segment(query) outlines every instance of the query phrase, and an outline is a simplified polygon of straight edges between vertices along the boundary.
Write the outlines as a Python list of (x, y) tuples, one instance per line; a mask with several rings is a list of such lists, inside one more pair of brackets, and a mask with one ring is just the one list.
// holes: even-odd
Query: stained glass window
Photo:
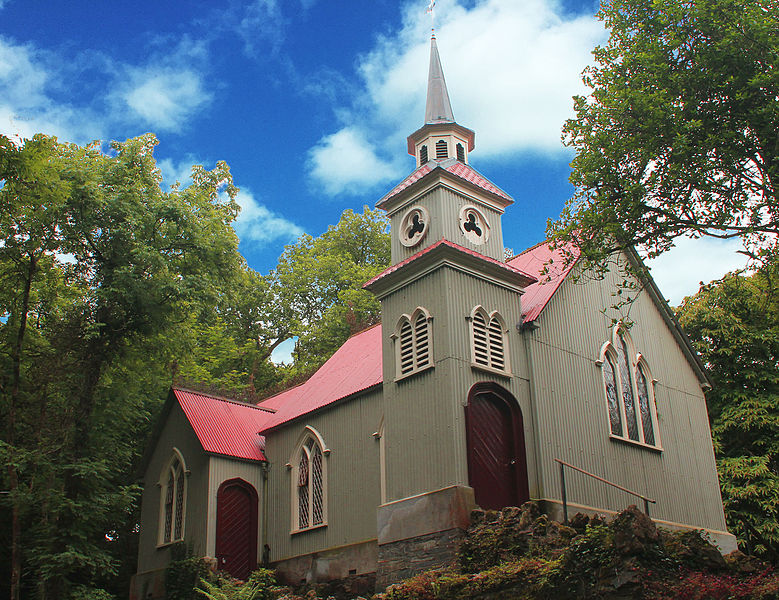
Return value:
[(655, 428), (656, 420), (655, 416), (654, 391), (644, 358), (636, 352), (629, 335), (619, 324), (613, 334), (613, 341), (605, 343), (601, 351), (601, 364), (603, 371), (604, 388), (608, 411), (610, 432), (612, 436), (634, 441), (655, 447), (659, 446), (658, 433)]
[(650, 404), (649, 385), (647, 378), (642, 368), (639, 366), (637, 370), (637, 382), (640, 412), (645, 443), (655, 446), (655, 441)]
[(611, 433), (615, 435), (622, 435), (622, 421), (619, 403), (616, 375), (612, 361), (607, 355), (603, 365), (604, 371), (604, 378), (605, 382)]
[(639, 439), (632, 380), (632, 366), (628, 354), (627, 346), (624, 338), (620, 332), (618, 342), (617, 353), (621, 385), (622, 397), (624, 405), (628, 436), (630, 439), (637, 440)]

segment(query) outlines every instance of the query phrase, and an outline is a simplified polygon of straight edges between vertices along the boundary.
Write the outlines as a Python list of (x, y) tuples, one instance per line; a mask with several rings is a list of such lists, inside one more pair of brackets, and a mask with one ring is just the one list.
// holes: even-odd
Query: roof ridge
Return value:
[(178, 386), (171, 386), (171, 390), (175, 391), (179, 391), (200, 396), (202, 397), (229, 403), (241, 406), (245, 406), (273, 414), (273, 413), (277, 412), (273, 409), (259, 406), (258, 405), (208, 393)]

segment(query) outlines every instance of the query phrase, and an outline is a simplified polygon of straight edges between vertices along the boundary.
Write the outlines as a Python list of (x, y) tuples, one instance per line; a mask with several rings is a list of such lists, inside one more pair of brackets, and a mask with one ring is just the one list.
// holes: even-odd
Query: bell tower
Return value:
[[(382, 501), (377, 514), (378, 582), (381, 587), (408, 575), (409, 563), (422, 569), (447, 564), (469, 521), (470, 511), (477, 501), (486, 508), (511, 503), (518, 505), (529, 496), (528, 459), (524, 448), (532, 449), (532, 431), (525, 432), (521, 413), (529, 411), (528, 363), (517, 324), (521, 322), (521, 293), (535, 278), (505, 263), (501, 218), (506, 208), (514, 202), (509, 195), (470, 166), (469, 159), (475, 145), (475, 133), (455, 121), (434, 34), (431, 39), (424, 125), (408, 137), (408, 151), (416, 160), (415, 170), (377, 202), (377, 207), (387, 211), (391, 226), (392, 266), (364, 285), (379, 298), (382, 309), (383, 426), (376, 432), (381, 445)], [(481, 465), (477, 457), (501, 455), (495, 465)], [(496, 435), (486, 433), (494, 419), (487, 414), (503, 420)], [(480, 479), (478, 472), (489, 471), (488, 479)], [(418, 553), (426, 557), (421, 563), (413, 559)]]
[(398, 263), (437, 242), (445, 240), (500, 261), (504, 259), (501, 218), (504, 211), (513, 201), (508, 194), (489, 181), (469, 165), (469, 156), (475, 146), (475, 132), (455, 122), (438, 50), (435, 34), (431, 38), (425, 117), (424, 125), (407, 137), (408, 152), (416, 159), (416, 169), (380, 200), (377, 206), (387, 212), (392, 229), (392, 263)]

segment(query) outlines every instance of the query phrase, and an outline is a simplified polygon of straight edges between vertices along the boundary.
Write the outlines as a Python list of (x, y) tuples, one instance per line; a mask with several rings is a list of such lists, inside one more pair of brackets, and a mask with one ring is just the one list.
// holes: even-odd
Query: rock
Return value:
[(754, 573), (764, 571), (767, 567), (767, 565), (755, 557), (749, 556), (738, 550), (736, 550), (723, 557), (726, 563), (730, 569), (742, 573)]
[(520, 530), (526, 530), (530, 529), (534, 521), (538, 518), (540, 511), (537, 503), (530, 501), (524, 503), (521, 508), (521, 512), (518, 525)]
[(631, 556), (643, 553), (651, 546), (657, 545), (660, 540), (660, 535), (655, 525), (649, 517), (637, 509), (636, 505), (631, 505), (617, 516), (612, 523), (612, 528), (614, 532), (614, 547), (617, 553), (624, 556)]
[(486, 511), (480, 508), (476, 508), (471, 511), (470, 516), (471, 527), (474, 528), (479, 526), (485, 521), (486, 515)]
[(569, 526), (576, 530), (577, 532), (582, 533), (585, 531), (587, 526), (590, 522), (589, 516), (583, 513), (579, 512), (572, 517), (569, 522)]
[(728, 564), (715, 545), (709, 542), (705, 537), (703, 532), (699, 530), (668, 532), (664, 537), (663, 542), (668, 552), (678, 561), (688, 568), (701, 569), (712, 571), (721, 571), (727, 569)]

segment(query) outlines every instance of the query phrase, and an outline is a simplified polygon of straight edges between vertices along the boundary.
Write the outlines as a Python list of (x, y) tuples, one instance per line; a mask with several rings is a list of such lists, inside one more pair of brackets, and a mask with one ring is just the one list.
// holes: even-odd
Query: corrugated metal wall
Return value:
[(141, 527), (139, 545), (138, 573), (164, 568), (169, 560), (169, 551), (167, 547), (157, 549), (159, 516), (161, 508), (161, 488), (158, 484), (162, 472), (167, 466), (173, 454), (174, 446), (181, 452), (190, 474), (187, 478), (184, 532), (184, 542), (193, 544), (193, 551), (197, 554), (206, 554), (205, 544), (207, 527), (208, 471), (208, 459), (179, 405), (174, 404), (156, 445), (145, 474), (141, 511)]
[[(527, 376), (528, 371), (521, 337), (516, 328), (521, 312), (519, 297), (517, 292), (451, 267), (443, 267), (384, 299), (383, 304), (383, 321), (386, 327), (383, 335), (385, 392), (387, 500), (392, 501), (452, 485), (468, 485), (468, 479), (464, 411), (469, 390), (476, 382), (491, 381), (505, 388), (517, 399), (524, 417), (528, 464), (531, 493), (538, 487), (535, 471), (534, 439)], [(394, 351), (391, 334), (401, 313), (411, 313), (416, 306), (425, 306), (432, 315), (435, 366), (432, 370), (395, 382)], [(511, 375), (505, 376), (471, 367), (469, 316), (475, 305), (482, 305), (489, 312), (499, 310), (507, 325)]]
[[(381, 419), (381, 390), (339, 404), (332, 409), (308, 416), (267, 436), (266, 455), (271, 463), (268, 511), (271, 554), (271, 560), (276, 561), (326, 549), (376, 538), (376, 509), (380, 502), (379, 442), (372, 434), (378, 430)], [(327, 526), (291, 535), (292, 486), (290, 469), (285, 466), (292, 458), (292, 454), (306, 425), (313, 427), (320, 433), (331, 452), (326, 458), (328, 483), (327, 488)]]
[[(627, 310), (634, 326), (629, 330), (637, 350), (646, 358), (656, 381), (655, 390), (662, 453), (609, 438), (609, 427), (600, 368), (595, 363), (601, 347), (611, 336), (611, 316), (620, 317), (613, 311), (600, 312), (613, 304), (619, 276), (615, 272), (602, 281), (583, 278), (579, 284), (567, 279), (538, 320), (539, 330), (523, 334), (530, 337), (529, 350), (534, 368), (534, 384), (538, 409), (540, 446), (539, 466), (542, 472), (541, 497), (557, 500), (561, 498), (558, 466), (552, 459), (559, 458), (657, 500), (651, 509), (653, 518), (723, 531), (725, 525), (704, 398), (697, 377), (648, 294), (644, 291)], [(601, 509), (620, 510), (629, 504), (642, 502), (583, 475), (570, 473), (566, 477), (569, 501)]]
[[(393, 264), (402, 261), (443, 238), (491, 257), (502, 261), (504, 252), (501, 219), (502, 213), (448, 188), (438, 187), (415, 201), (406, 205), (399, 211), (391, 216), (392, 237), (391, 246)], [(402, 245), (398, 238), (398, 232), (403, 215), (410, 207), (422, 204), (429, 211), (430, 219), (429, 229), (423, 241), (416, 246), (409, 248)], [(459, 226), (459, 210), (466, 205), (475, 205), (485, 214), (491, 229), (489, 238), (486, 244), (478, 245), (471, 244), (464, 236)]]

